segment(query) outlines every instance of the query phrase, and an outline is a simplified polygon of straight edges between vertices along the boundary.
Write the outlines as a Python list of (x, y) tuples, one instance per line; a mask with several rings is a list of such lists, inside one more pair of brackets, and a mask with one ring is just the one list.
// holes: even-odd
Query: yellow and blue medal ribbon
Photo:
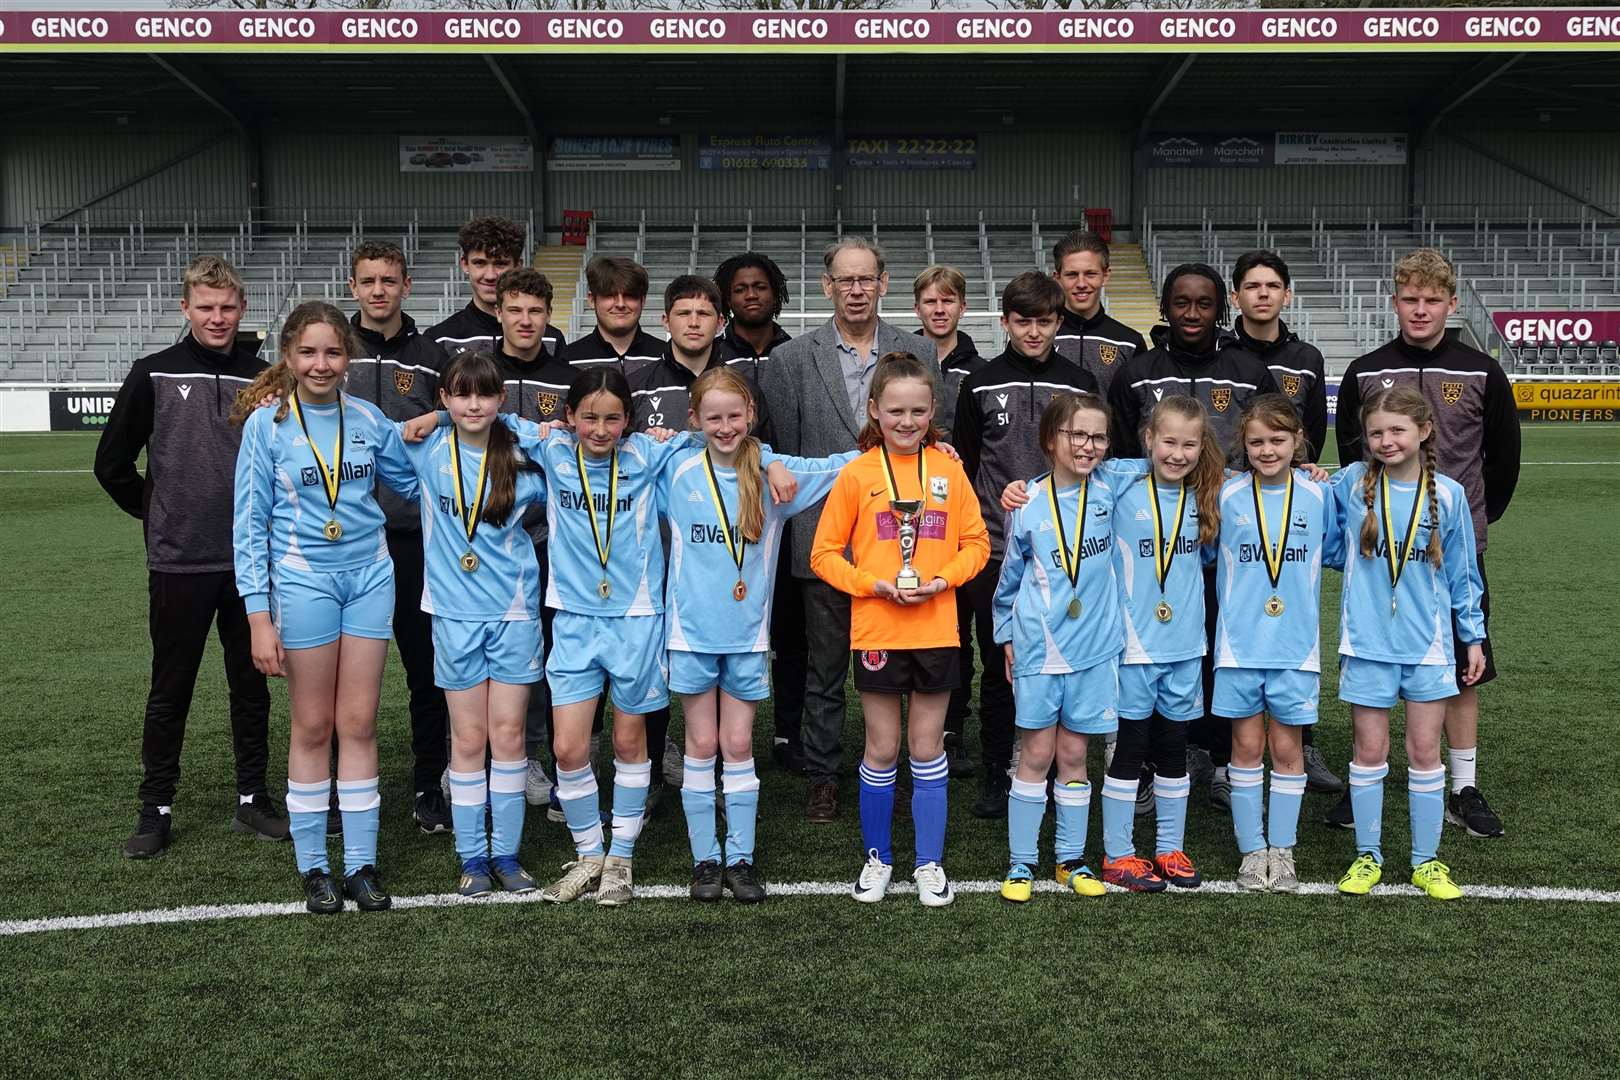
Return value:
[(1155, 572), (1161, 594), (1161, 599), (1155, 609), (1156, 618), (1163, 623), (1171, 622), (1174, 612), (1164, 595), (1166, 582), (1174, 560), (1184, 519), (1187, 487), (1184, 481), (1180, 484), (1175, 515), (1175, 527), (1166, 544), (1155, 476), (1150, 471), (1147, 478), (1154, 531), (1154, 552)]
[(603, 575), (598, 586), (598, 595), (605, 600), (611, 597), (611, 586), (608, 575), (613, 530), (616, 519), (618, 464), (618, 450), (616, 445), (611, 454), (606, 533), (605, 541), (597, 519), (595, 506), (588, 478), (582, 443), (576, 443), (576, 461), (579, 472), (583, 497), (589, 518), (592, 534)]
[(343, 402), (340, 391), (338, 395), (338, 428), (332, 456), (332, 464), (330, 469), (310, 434), (304, 418), (296, 387), (289, 396), (290, 408), (298, 422), (317, 465), (332, 515), (323, 527), (323, 534), (328, 541), (337, 542), (344, 533), (336, 515), (336, 507), (341, 485), (342, 457), (345, 431)]
[(1067, 606), (1066, 613), (1068, 618), (1078, 618), (1083, 610), (1078, 594), (1078, 580), (1083, 554), (1089, 482), (1088, 478), (1082, 478), (1078, 500), (1075, 546), (1072, 553), (1068, 546), (1067, 537), (1056, 489), (1055, 478), (1048, 478), (1048, 490), (1050, 509), (1057, 530), (1062, 567), (1071, 585), (1071, 598)]
[(1419, 475), (1407, 526), (1405, 544), (1400, 546), (1392, 529), (1392, 518), (1390, 504), (1390, 483), (1387, 470), (1380, 471), (1382, 524), (1386, 548), (1386, 557), (1391, 587), (1391, 614), (1395, 614), (1397, 608), (1396, 591), (1415, 541), (1420, 521), (1419, 508), (1427, 478), (1426, 471), (1420, 468)]
[(746, 539), (739, 534), (734, 540), (728, 511), (718, 485), (717, 478), (709, 450), (705, 447), (704, 454), (705, 473), (711, 495), (722, 529), (724, 540), (737, 569), (737, 580), (732, 591), (733, 599), (740, 602), (746, 598), (747, 590), (743, 577), (743, 567), (746, 550)]
[(479, 568), (479, 560), (472, 547), (479, 522), (487, 486), (486, 482), (488, 458), (487, 448), (480, 461), (474, 498), (469, 512), (463, 490), (459, 444), (455, 428), (451, 426), (449, 441), (456, 512), (461, 522), (467, 539), (468, 547), (459, 560), (462, 570), (471, 573)]
[(1262, 552), (1273, 592), (1263, 606), (1266, 616), (1279, 617), (1284, 612), (1284, 604), (1279, 594), (1280, 575), (1283, 567), (1290, 524), (1292, 502), (1294, 493), (1294, 476), (1291, 468), (1286, 471), (1287, 480), (1283, 508), (1281, 533), (1274, 552), (1269, 540), (1260, 484), (1259, 475), (1252, 475), (1252, 491)]

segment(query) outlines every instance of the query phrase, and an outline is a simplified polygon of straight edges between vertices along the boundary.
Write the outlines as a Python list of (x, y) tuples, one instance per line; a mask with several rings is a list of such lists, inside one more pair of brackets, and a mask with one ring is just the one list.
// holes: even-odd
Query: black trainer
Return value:
[(441, 789), (437, 785), (416, 794), (413, 817), (422, 833), (429, 835), (451, 832), (452, 820), (448, 805)]
[(723, 897), (722, 872), (718, 863), (713, 860), (704, 860), (696, 865), (693, 870), (689, 895), (691, 899), (701, 901), (716, 901)]
[(334, 914), (343, 910), (342, 898), (335, 888), (330, 871), (316, 868), (304, 873), (303, 879), (306, 907), (308, 911), (314, 914)]
[(1345, 829), (1353, 829), (1355, 825), (1353, 807), (1348, 786), (1340, 801), (1325, 815), (1324, 821), (1327, 826)]
[(960, 736), (947, 735), (944, 741), (944, 749), (948, 764), (948, 773), (951, 778), (969, 778), (975, 775), (976, 771), (974, 764), (966, 752)]
[(135, 829), (125, 842), (122, 849), (125, 857), (136, 859), (160, 858), (166, 851), (171, 833), (171, 814), (161, 812), (158, 804), (144, 803), (141, 809)]
[(1448, 796), (1446, 818), (1451, 823), (1465, 828), (1470, 836), (1478, 838), (1497, 838), (1505, 835), (1505, 830), (1498, 816), (1494, 813), (1477, 787), (1470, 785)]
[(342, 831), (341, 811), (334, 783), (331, 790), (326, 825), (326, 834), (329, 838), (340, 836)]
[(802, 745), (789, 739), (773, 742), (772, 757), (777, 767), (784, 771), (799, 775), (804, 775), (805, 763)]
[(238, 833), (250, 834), (267, 841), (285, 841), (290, 837), (288, 817), (282, 814), (271, 799), (263, 793), (256, 793), (248, 803), (239, 803), (231, 823), (232, 830)]
[(1005, 818), (1007, 811), (1007, 803), (1011, 782), (1004, 765), (987, 764), (979, 793), (972, 809), (975, 816), (985, 819)]
[(371, 912), (388, 910), (391, 906), (391, 897), (382, 884), (377, 868), (371, 864), (366, 864), (352, 874), (347, 874), (344, 879), (344, 892), (356, 905), (360, 910)]
[(746, 904), (761, 903), (766, 897), (766, 890), (758, 879), (753, 865), (747, 861), (740, 861), (725, 867), (723, 878), (725, 888), (729, 890), (737, 902)]

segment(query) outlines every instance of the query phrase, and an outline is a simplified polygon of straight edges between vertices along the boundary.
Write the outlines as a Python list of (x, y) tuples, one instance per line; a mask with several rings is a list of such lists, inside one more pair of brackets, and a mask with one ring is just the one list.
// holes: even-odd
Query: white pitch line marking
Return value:
[[(81, 916), (66, 916), (0, 921), (0, 937), (78, 930), (112, 929), (133, 926), (204, 922), (305, 914), (303, 904), (296, 902), (207, 905)], [(1465, 899), (1511, 901), (1620, 904), (1620, 891), (1532, 886), (1464, 885)], [(540, 902), (538, 891), (521, 895), (499, 894), (472, 899), (453, 894), (429, 894), (395, 897), (393, 907), (402, 910)], [(799, 882), (767, 885), (772, 897), (844, 897), (851, 887), (847, 882)], [(688, 899), (686, 886), (653, 885), (635, 887), (636, 900), (663, 901)], [(999, 880), (954, 881), (953, 890), (966, 894), (996, 893), (1000, 887)], [(1198, 890), (1185, 891), (1186, 895), (1233, 895), (1241, 892), (1234, 881), (1208, 881)], [(1413, 886), (1400, 884), (1376, 886), (1373, 898), (1414, 898), (1423, 895)], [(1336, 895), (1334, 883), (1301, 883), (1300, 895)], [(915, 885), (895, 884), (889, 889), (892, 896), (915, 895)], [(1039, 893), (1059, 893), (1067, 891), (1052, 881), (1036, 882)], [(1171, 888), (1165, 895), (1176, 895), (1185, 892)], [(1123, 891), (1110, 886), (1110, 893)]]

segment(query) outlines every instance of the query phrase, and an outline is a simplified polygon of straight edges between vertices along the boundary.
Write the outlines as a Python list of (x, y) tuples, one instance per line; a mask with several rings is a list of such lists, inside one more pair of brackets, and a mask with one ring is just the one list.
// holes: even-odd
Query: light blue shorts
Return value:
[(1067, 731), (1088, 735), (1112, 733), (1117, 730), (1120, 679), (1118, 657), (1076, 672), (1061, 674), (1034, 674), (1014, 677), (1013, 686), (1016, 710), (1016, 727), (1028, 730), (1042, 730), (1060, 723)]
[(385, 559), (359, 568), (336, 571), (307, 571), (276, 564), (272, 566), (270, 612), (285, 649), (313, 648), (336, 641), (341, 635), (387, 640), (393, 636), (392, 624), (395, 602), (392, 560)]
[(677, 694), (702, 694), (718, 686), (722, 692), (739, 701), (752, 702), (764, 700), (770, 696), (768, 672), (768, 651), (725, 654), (671, 650), (669, 654), (669, 690)]
[(1119, 689), (1119, 716), (1134, 720), (1149, 719), (1155, 711), (1170, 721), (1188, 722), (1203, 715), (1202, 661), (1199, 656), (1183, 660), (1159, 664), (1122, 664), (1120, 668)]
[(1211, 712), (1218, 716), (1241, 719), (1266, 711), (1279, 723), (1296, 726), (1311, 725), (1317, 723), (1320, 686), (1319, 672), (1282, 669), (1250, 669), (1221, 667), (1215, 670)]
[(1426, 702), (1446, 699), (1459, 693), (1453, 663), (1425, 665), (1409, 665), (1340, 655), (1339, 698), (1349, 703), (1374, 708), (1391, 708), (1401, 699), (1413, 702)]
[(511, 685), (532, 684), (544, 677), (541, 659), (541, 624), (539, 620), (473, 621), (451, 619), (434, 616), (432, 622), (435, 684), (445, 690), (466, 690), (489, 680)]
[(663, 614), (608, 616), (592, 616), (557, 609), (552, 626), (552, 641), (545, 669), (554, 707), (589, 700), (601, 695), (605, 682), (611, 685), (611, 699), (616, 709), (628, 714), (644, 714), (668, 706), (667, 666)]

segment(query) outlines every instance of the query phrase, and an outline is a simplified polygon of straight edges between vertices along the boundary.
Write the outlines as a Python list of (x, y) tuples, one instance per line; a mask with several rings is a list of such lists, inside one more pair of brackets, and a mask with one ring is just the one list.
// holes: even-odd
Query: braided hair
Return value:
[(1161, 290), (1159, 306), (1160, 315), (1169, 326), (1174, 327), (1169, 315), (1170, 301), (1175, 283), (1182, 277), (1191, 275), (1205, 278), (1214, 284), (1217, 308), (1213, 330), (1217, 334), (1230, 320), (1229, 300), (1226, 284), (1220, 273), (1210, 265), (1203, 263), (1184, 263), (1175, 267), (1167, 274)]
[[(1436, 570), (1442, 566), (1442, 547), (1440, 539), (1440, 518), (1436, 486), (1437, 460), (1433, 408), (1423, 395), (1411, 387), (1395, 386), (1378, 390), (1363, 403), (1360, 413), (1362, 431), (1366, 430), (1368, 418), (1375, 413), (1381, 412), (1404, 416), (1419, 426), (1430, 424), (1430, 434), (1421, 442), (1422, 466), (1431, 527), (1425, 556)], [(1375, 556), (1380, 527), (1375, 505), (1376, 493), (1381, 485), (1384, 466), (1375, 456), (1369, 443), (1365, 449), (1367, 469), (1362, 481), (1362, 496), (1366, 511), (1359, 537), (1359, 549), (1362, 556), (1370, 558)]]

